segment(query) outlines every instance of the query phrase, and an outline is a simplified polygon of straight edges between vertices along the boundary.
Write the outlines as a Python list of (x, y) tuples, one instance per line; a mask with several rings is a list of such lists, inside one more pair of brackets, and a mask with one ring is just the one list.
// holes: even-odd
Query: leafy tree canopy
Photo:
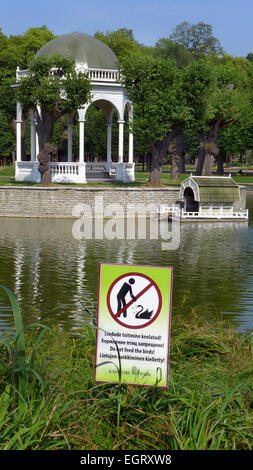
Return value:
[(77, 73), (75, 70), (75, 62), (71, 59), (56, 54), (55, 56), (47, 57), (42, 56), (35, 59), (31, 63), (28, 76), (21, 79), (16, 89), (17, 99), (22, 105), (25, 110), (33, 109), (36, 120), (36, 129), (38, 133), (40, 150), (51, 141), (54, 124), (58, 119), (68, 113), (73, 113), (90, 99), (91, 85), (87, 75), (83, 73)]
[(186, 129), (191, 127), (202, 119), (206, 109), (206, 101), (212, 75), (211, 67), (203, 61), (194, 61), (182, 69), (179, 69), (173, 60), (150, 57), (143, 55), (122, 59), (121, 64), (122, 81), (126, 88), (129, 98), (134, 102), (134, 120), (133, 127), (134, 133), (148, 143), (152, 149), (152, 163), (151, 182), (157, 184), (163, 163), (167, 162), (168, 148), (173, 139), (182, 134)]
[(112, 49), (112, 50), (118, 58), (135, 54), (139, 52), (141, 46), (134, 38), (132, 29), (122, 28), (115, 31), (108, 31), (105, 33), (98, 31), (94, 34), (95, 38), (103, 42)]
[(28, 76), (21, 79), (17, 88), (17, 97), (25, 109), (34, 108), (39, 105), (44, 109), (62, 115), (77, 109), (86, 103), (89, 98), (91, 89), (89, 80), (85, 74), (75, 72), (75, 63), (72, 59), (58, 55), (55, 55), (48, 58), (43, 56), (36, 58), (31, 62)]
[(49, 41), (53, 39), (55, 36), (52, 32), (48, 30), (46, 26), (41, 26), (43, 27), (29, 28), (23, 35), (10, 36), (8, 39), (1, 31), (0, 36), (0, 82), (2, 78), (10, 78), (15, 76), (17, 65), (22, 69), (27, 69), (29, 66), (31, 61), (38, 50)]
[(168, 37), (173, 41), (182, 45), (186, 49), (190, 51), (196, 55), (201, 53), (210, 54), (222, 54), (223, 50), (218, 39), (213, 36), (212, 26), (201, 22), (192, 25), (185, 21), (176, 26), (172, 34)]
[(164, 59), (174, 59), (179, 67), (182, 67), (189, 64), (193, 59), (191, 52), (185, 48), (182, 44), (175, 42), (168, 38), (161, 38), (156, 44), (154, 50), (155, 55)]
[(253, 53), (251, 52), (247, 54), (246, 59), (250, 61), (251, 62), (253, 62)]

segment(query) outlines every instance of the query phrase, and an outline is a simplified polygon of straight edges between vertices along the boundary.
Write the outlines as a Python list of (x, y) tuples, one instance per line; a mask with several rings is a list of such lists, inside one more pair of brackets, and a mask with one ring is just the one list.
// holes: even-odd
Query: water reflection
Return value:
[[(39, 320), (48, 312), (57, 307), (50, 315), (54, 322), (65, 328), (75, 326), (76, 322), (84, 318), (84, 313), (80, 298), (84, 298), (93, 304), (97, 300), (98, 266), (100, 262), (173, 266), (174, 272), (173, 305), (179, 304), (187, 291), (191, 305), (206, 305), (213, 316), (220, 311), (225, 318), (229, 317), (240, 328), (253, 329), (253, 323), (253, 261), (252, 257), (253, 245), (253, 195), (248, 196), (248, 205), (250, 213), (249, 225), (244, 223), (186, 223), (181, 225), (181, 243), (176, 251), (161, 251), (161, 240), (75, 240), (72, 236), (72, 220), (0, 219), (0, 283), (10, 288), (15, 294), (19, 302), (26, 322)], [(11, 313), (6, 295), (0, 292), (0, 330), (10, 328), (12, 321)]]

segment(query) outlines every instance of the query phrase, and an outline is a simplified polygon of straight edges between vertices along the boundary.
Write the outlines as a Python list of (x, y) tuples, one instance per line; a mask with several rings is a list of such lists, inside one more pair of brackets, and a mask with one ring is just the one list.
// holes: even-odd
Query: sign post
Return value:
[(100, 382), (118, 382), (138, 385), (151, 386), (156, 385), (164, 388), (168, 386), (168, 374), (171, 312), (172, 286), (172, 267), (133, 266), (127, 265), (100, 264), (99, 277), (99, 291), (97, 321), (96, 354), (95, 381)]

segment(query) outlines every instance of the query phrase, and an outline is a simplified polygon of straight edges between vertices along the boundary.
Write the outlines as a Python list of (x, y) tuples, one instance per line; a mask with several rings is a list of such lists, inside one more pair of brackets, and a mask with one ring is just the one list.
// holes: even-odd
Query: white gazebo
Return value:
[[(100, 41), (91, 36), (82, 33), (64, 34), (50, 41), (37, 52), (36, 56), (50, 56), (56, 54), (71, 56), (75, 61), (77, 71), (88, 73), (92, 86), (92, 97), (90, 102), (82, 108), (77, 110), (79, 118), (79, 162), (72, 162), (72, 118), (68, 115), (68, 162), (51, 162), (52, 182), (59, 183), (86, 183), (88, 178), (106, 177), (116, 179), (117, 181), (128, 182), (134, 181), (133, 142), (133, 134), (129, 132), (129, 147), (128, 162), (123, 162), (124, 140), (124, 116), (127, 109), (129, 121), (133, 121), (133, 107), (127, 96), (124, 88), (118, 80), (117, 58), (110, 48)], [(85, 122), (87, 109), (93, 103), (104, 112), (107, 123), (107, 155), (105, 161), (97, 162), (85, 162)], [(30, 115), (31, 137), (31, 161), (22, 161), (21, 143), (22, 108), (21, 103), (17, 103), (16, 136), (16, 158), (15, 181), (24, 181), (40, 182), (41, 178), (38, 168), (37, 157), (40, 149), (36, 132), (34, 117), (31, 110)], [(111, 150), (112, 146), (112, 120), (115, 112), (117, 117), (119, 137), (118, 142), (118, 158), (116, 162), (112, 162)], [(17, 81), (28, 74), (28, 70), (21, 70), (17, 68)]]

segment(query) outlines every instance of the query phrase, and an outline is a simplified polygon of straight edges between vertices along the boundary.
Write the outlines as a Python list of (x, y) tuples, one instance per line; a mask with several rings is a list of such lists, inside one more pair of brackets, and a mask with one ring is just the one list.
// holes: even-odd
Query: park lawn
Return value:
[(6, 177), (7, 176), (14, 177), (15, 175), (15, 170), (14, 166), (10, 166), (12, 165), (8, 166), (0, 166), (0, 177), (2, 176)]
[[(4, 166), (0, 168), (0, 186), (5, 185), (23, 185), (28, 186), (41, 184), (37, 183), (25, 182), (19, 183), (15, 182), (14, 178), (15, 174), (15, 170), (13, 166)], [(162, 173), (161, 180), (161, 185), (170, 186), (180, 186), (182, 181), (189, 177), (189, 173), (185, 173), (181, 174), (178, 181), (171, 181), (170, 173), (168, 173), (167, 169)], [(139, 171), (135, 173), (135, 182), (127, 184), (127, 186), (133, 187), (137, 186), (139, 187), (146, 184), (149, 180), (150, 172), (145, 172)], [(113, 187), (126, 186), (125, 182), (123, 183), (112, 181), (107, 181), (105, 182), (89, 182), (86, 184), (67, 184), (69, 186), (104, 186), (108, 187), (109, 186)], [(239, 175), (233, 177), (234, 181), (240, 184), (253, 184), (253, 176)], [(61, 184), (57, 184), (57, 186), (66, 186), (66, 184)]]

